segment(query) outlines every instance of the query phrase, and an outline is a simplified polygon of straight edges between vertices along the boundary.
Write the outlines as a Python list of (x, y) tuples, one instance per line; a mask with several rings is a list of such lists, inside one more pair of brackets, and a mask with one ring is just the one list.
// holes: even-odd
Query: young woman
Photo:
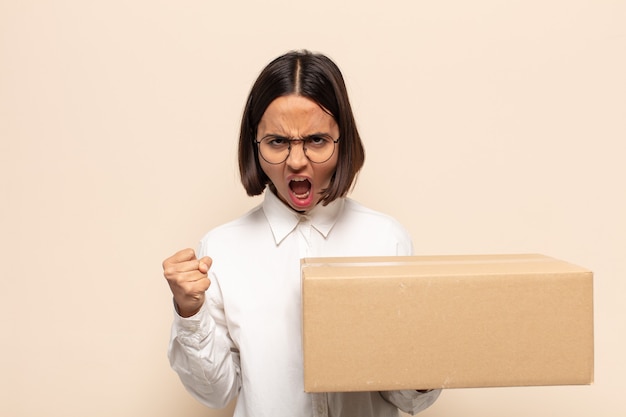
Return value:
[(412, 242), (406, 230), (393, 218), (369, 209), (346, 197), (364, 161), (364, 150), (354, 119), (342, 75), (337, 66), (326, 56), (303, 51), (288, 53), (275, 59), (261, 73), (250, 92), (242, 119), (239, 142), (239, 167), (243, 185), (250, 196), (264, 194), (263, 203), (238, 219), (210, 231), (201, 241), (197, 256), (192, 249), (181, 250), (163, 262), (164, 273), (173, 294), (176, 310), (169, 349), (170, 363), (189, 392), (209, 407), (222, 408), (237, 396), (235, 417), (293, 417), (316, 416), (377, 417), (398, 416), (398, 409), (414, 414), (430, 406), (441, 391), (402, 391), (308, 394), (304, 392), (301, 334), (300, 258), (316, 256), (388, 256), (412, 254)]

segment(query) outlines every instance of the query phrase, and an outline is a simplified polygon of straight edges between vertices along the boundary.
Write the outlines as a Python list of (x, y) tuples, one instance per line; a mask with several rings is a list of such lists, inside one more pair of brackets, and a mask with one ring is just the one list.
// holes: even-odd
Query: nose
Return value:
[(287, 165), (293, 170), (297, 170), (301, 169), (309, 163), (308, 159), (304, 151), (304, 142), (299, 140), (292, 140), (290, 143), (290, 152), (286, 161)]

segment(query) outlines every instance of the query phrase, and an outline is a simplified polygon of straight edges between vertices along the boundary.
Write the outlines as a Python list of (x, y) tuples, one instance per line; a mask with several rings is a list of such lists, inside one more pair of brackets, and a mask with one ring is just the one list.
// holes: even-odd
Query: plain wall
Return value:
[(210, 411), (197, 404), (184, 390), (165, 359), (173, 307), (160, 262), (180, 247), (194, 247), (206, 231), (245, 212), (261, 200), (247, 197), (239, 182), (235, 155), (238, 126), (246, 95), (260, 69), (274, 57), (292, 49), (306, 48), (328, 54), (343, 69), (368, 157), (352, 197), (399, 219), (412, 232), (417, 254), (540, 253), (570, 261), (595, 271), (595, 384), (588, 386), (447, 390), (424, 416), (625, 416), (626, 332), (626, 151), (626, 4), (622, 1), (401, 1), (323, 0), (315, 2), (263, 1), (0, 1), (0, 325), (0, 416), (151, 416), (229, 416), (231, 411)]

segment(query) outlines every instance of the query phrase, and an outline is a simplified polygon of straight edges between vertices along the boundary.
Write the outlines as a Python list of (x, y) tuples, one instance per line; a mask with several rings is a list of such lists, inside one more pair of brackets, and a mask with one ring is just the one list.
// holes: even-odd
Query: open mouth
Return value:
[(292, 192), (296, 198), (301, 199), (306, 199), (310, 194), (312, 185), (308, 179), (304, 178), (293, 178), (289, 183), (289, 187)]

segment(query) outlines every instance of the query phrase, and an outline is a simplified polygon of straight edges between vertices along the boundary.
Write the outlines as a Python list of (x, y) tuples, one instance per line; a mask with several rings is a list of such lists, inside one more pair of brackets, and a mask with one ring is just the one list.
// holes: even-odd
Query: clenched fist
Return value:
[(183, 317), (189, 317), (197, 313), (203, 305), (205, 298), (205, 291), (210, 287), (210, 281), (208, 278), (208, 271), (211, 265), (212, 261), (210, 257), (204, 257), (198, 260), (193, 249), (184, 249), (163, 261), (163, 265), (164, 275), (172, 291), (179, 315)]

